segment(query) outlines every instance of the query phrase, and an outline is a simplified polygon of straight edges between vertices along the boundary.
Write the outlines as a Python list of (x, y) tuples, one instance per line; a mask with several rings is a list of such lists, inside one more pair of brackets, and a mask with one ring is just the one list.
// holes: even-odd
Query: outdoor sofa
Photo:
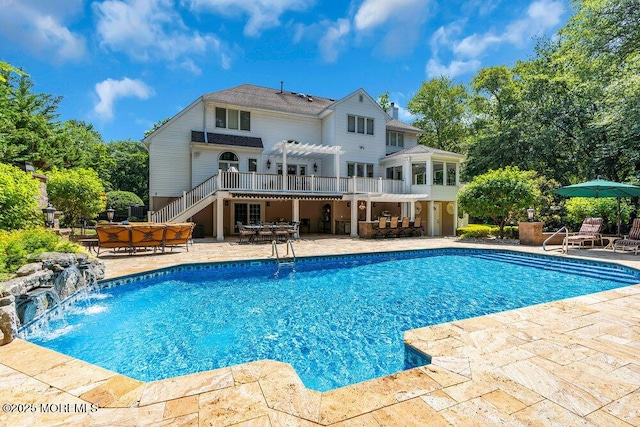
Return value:
[(149, 223), (111, 224), (101, 224), (96, 226), (96, 230), (98, 239), (97, 248), (97, 256), (99, 256), (101, 249), (123, 250), (132, 255), (138, 248), (153, 248), (154, 252), (158, 250), (164, 252), (167, 247), (173, 248), (183, 245), (188, 252), (188, 245), (192, 238), (192, 234), (195, 224), (191, 222), (186, 223), (167, 223), (163, 224)]

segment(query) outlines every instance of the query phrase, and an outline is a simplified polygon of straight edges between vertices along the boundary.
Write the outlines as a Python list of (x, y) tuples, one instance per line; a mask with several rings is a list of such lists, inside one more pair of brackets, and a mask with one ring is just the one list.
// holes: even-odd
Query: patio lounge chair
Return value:
[(640, 250), (640, 218), (636, 218), (633, 222), (630, 230), (628, 235), (623, 236), (623, 238), (615, 241), (613, 247), (614, 253), (618, 248), (622, 251), (634, 251), (637, 256)]
[(577, 245), (582, 248), (582, 243), (591, 242), (591, 247), (593, 247), (596, 240), (601, 240), (600, 230), (601, 230), (603, 223), (603, 218), (586, 218), (583, 223), (579, 231), (565, 238), (565, 244), (573, 246)]

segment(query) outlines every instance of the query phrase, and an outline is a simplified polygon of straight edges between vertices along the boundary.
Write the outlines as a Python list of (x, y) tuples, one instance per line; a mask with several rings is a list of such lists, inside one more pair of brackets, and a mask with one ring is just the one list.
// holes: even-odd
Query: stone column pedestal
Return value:
[(543, 222), (519, 222), (519, 239), (521, 245), (532, 246), (541, 246), (544, 240), (542, 232)]
[(0, 346), (8, 344), (14, 340), (18, 336), (17, 323), (17, 318), (14, 301), (15, 297), (7, 291), (0, 290)]

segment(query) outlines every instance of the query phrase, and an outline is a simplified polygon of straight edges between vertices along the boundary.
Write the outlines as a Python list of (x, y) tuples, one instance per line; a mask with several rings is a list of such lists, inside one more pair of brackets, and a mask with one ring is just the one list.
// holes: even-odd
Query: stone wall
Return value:
[(86, 254), (76, 254), (52, 252), (40, 254), (35, 262), (22, 266), (16, 273), (17, 277), (0, 283), (0, 331), (2, 335), (0, 339), (0, 345), (6, 344), (14, 339), (17, 335), (18, 326), (28, 323), (77, 291), (85, 287), (94, 285), (99, 280), (104, 278), (104, 262), (98, 259), (90, 257)]

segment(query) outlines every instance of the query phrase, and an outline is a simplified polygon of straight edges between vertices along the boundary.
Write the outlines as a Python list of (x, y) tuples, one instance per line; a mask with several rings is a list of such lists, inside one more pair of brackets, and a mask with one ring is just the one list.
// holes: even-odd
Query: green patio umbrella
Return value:
[(589, 181), (577, 184), (567, 186), (551, 191), (554, 193), (567, 197), (613, 197), (617, 198), (618, 206), (618, 234), (620, 234), (620, 198), (625, 197), (640, 197), (640, 187), (632, 185), (605, 180), (599, 177), (595, 180)]

